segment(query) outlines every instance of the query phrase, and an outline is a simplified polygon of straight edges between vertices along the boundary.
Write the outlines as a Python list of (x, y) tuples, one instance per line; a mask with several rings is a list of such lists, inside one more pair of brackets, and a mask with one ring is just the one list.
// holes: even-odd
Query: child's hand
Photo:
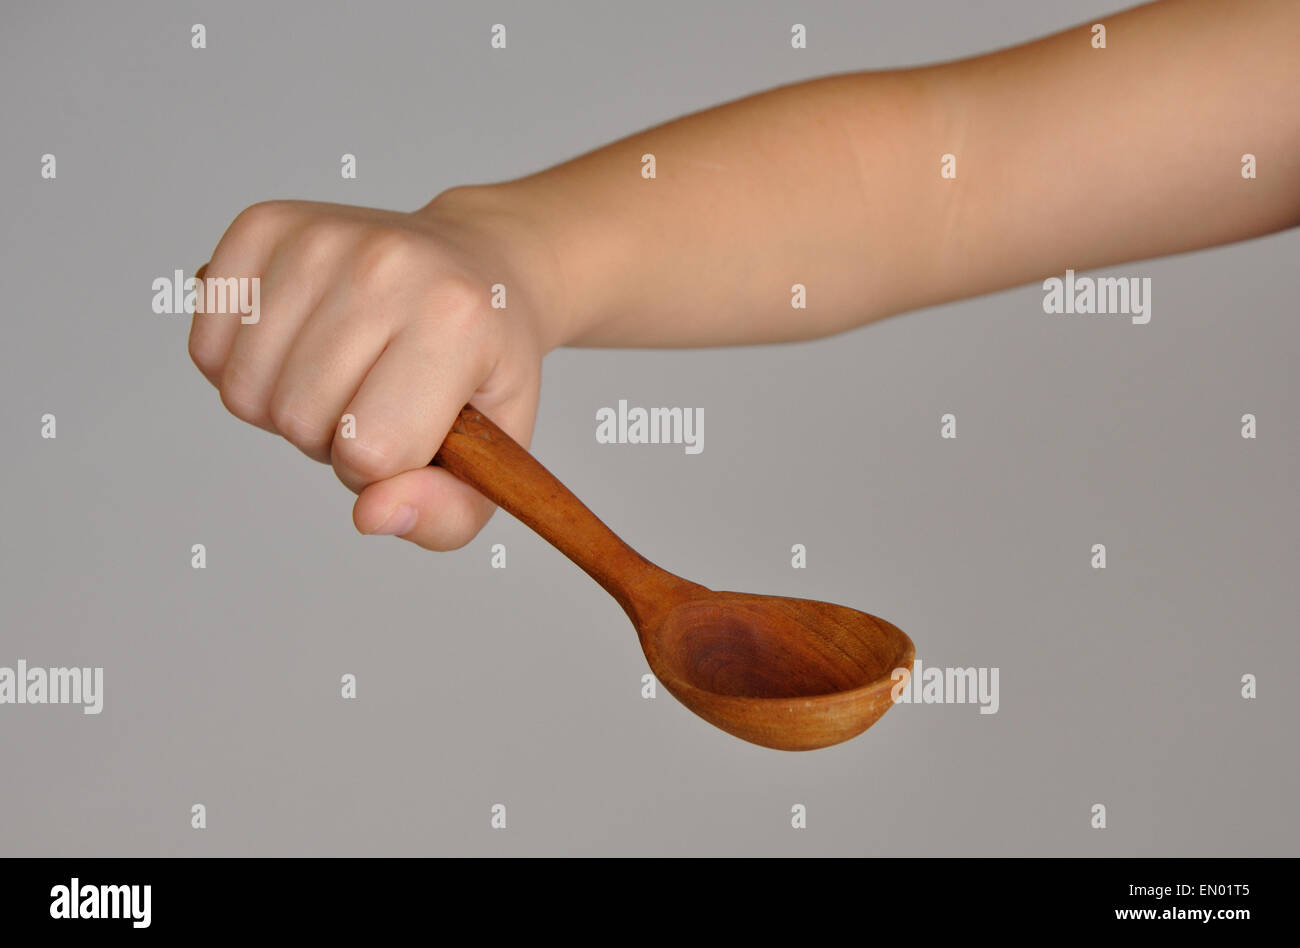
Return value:
[[(1208, 0), (1169, 0), (1108, 17), (1105, 26), (1123, 40), (1107, 50), (1086, 26), (995, 53), (917, 69), (837, 75), (784, 87), (689, 115), (515, 181), (451, 190), (414, 215), (290, 201), (256, 205), (237, 218), (213, 255), (206, 277), (261, 277), (259, 318), (196, 316), (189, 349), (234, 415), (282, 435), (313, 457), (331, 462), (345, 484), (359, 493), (353, 519), (363, 532), (392, 532), (435, 550), (467, 543), (490, 516), (490, 504), (444, 470), (426, 467), (464, 402), (472, 402), (526, 446), (534, 420), (542, 354), (557, 345), (678, 347), (770, 343), (826, 336), (895, 313), (1089, 268), (1236, 241), (1300, 223), (1299, 57), (1300, 3), (1284, 0), (1231, 5)], [(497, 283), (508, 292), (506, 309), (491, 305)], [(339, 422), (346, 414), (355, 417), (355, 438)]]
[[(489, 501), (446, 471), (427, 466), (462, 406), (471, 401), (524, 446), (529, 442), (536, 413), (542, 353), (553, 344), (538, 316), (553, 304), (537, 275), (548, 272), (543, 250), (523, 224), (469, 189), (454, 189), (413, 214), (304, 202), (273, 202), (255, 205), (241, 213), (218, 243), (203, 277), (260, 277), (260, 313), (256, 323), (233, 315), (195, 315), (189, 342), (190, 355), (236, 417), (281, 435), (315, 460), (331, 463), (342, 482), (359, 495), (352, 518), (362, 533), (396, 534), (434, 551), (458, 548), (473, 538), (494, 511)], [(504, 285), (506, 308), (493, 308), (493, 284)]]

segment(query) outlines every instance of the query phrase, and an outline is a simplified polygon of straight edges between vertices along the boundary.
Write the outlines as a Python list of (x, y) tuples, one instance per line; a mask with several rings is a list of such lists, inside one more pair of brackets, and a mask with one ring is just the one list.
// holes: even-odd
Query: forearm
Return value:
[[(1061, 273), (1181, 252), (1247, 238), (1300, 224), (1300, 2), (1273, 0), (1222, 3), (1217, 0), (1169, 0), (1101, 19), (1108, 27), (1108, 48), (1092, 49), (1089, 24), (1025, 46), (935, 69), (933, 83), (940, 110), (952, 117), (960, 168), (949, 230), (937, 244), (942, 250), (921, 303), (964, 297)], [(1258, 178), (1243, 179), (1241, 158), (1248, 153), (1257, 157)]]
[[(777, 89), (652, 128), (539, 174), (486, 189), (483, 198), (509, 205), (535, 236), (550, 308), (548, 338), (553, 345), (676, 346), (771, 342), (827, 335), (897, 312), (1019, 284), (1051, 274), (1189, 250), (1277, 230), (1300, 222), (1300, 4), (1289, 0), (1168, 0), (1098, 20), (1108, 27), (1107, 49), (1093, 49), (1088, 24), (1021, 47), (934, 67), (831, 77)], [(1244, 152), (1256, 155), (1260, 177), (1247, 181), (1239, 173)], [(807, 309), (792, 308), (792, 285), (806, 286)], [(954, 155), (956, 178), (940, 176), (940, 159)], [(655, 155), (656, 177), (642, 177), (642, 155)]]
[[(925, 141), (916, 78), (905, 72), (830, 77), (772, 90), (666, 123), (529, 177), (484, 188), (455, 189), (451, 201), (511, 208), (549, 248), (549, 271), (535, 276), (550, 287), (552, 334), (559, 344), (601, 346), (693, 346), (784, 341), (828, 334), (896, 308), (903, 299), (889, 297), (908, 282), (894, 270), (902, 264), (917, 272), (926, 231), (940, 213), (942, 193), (928, 182), (937, 177), (938, 153), (922, 167), (916, 158)], [(792, 309), (792, 285), (807, 286), (808, 308)], [(655, 178), (642, 177), (643, 155), (654, 155)], [(877, 141), (866, 158), (864, 131)]]

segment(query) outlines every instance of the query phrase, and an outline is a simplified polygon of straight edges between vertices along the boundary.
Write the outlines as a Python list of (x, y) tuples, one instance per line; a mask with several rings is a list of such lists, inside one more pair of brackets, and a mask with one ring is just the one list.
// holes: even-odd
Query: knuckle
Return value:
[(311, 222), (301, 227), (293, 237), (292, 244), (297, 255), (310, 262), (317, 262), (327, 258), (336, 251), (339, 240), (338, 229), (332, 221), (321, 220)]
[(220, 364), (214, 347), (206, 344), (201, 336), (192, 330), (187, 345), (189, 355), (192, 361), (202, 374), (211, 378), (220, 370)]
[(423, 301), (421, 322), (422, 328), (446, 345), (469, 347), (468, 351), (483, 348), (482, 344), (490, 337), (497, 322), (496, 313), (486, 305), (487, 289), (468, 277), (457, 274), (439, 278), (428, 290)]
[(457, 274), (442, 277), (434, 287), (431, 301), (444, 320), (467, 329), (482, 326), (486, 321), (486, 315), (490, 312), (486, 306), (486, 289), (467, 276)]
[(241, 211), (234, 219), (227, 231), (226, 239), (240, 239), (260, 232), (281, 220), (286, 208), (285, 203), (280, 201), (266, 201), (253, 204)]
[(341, 476), (351, 475), (367, 484), (388, 478), (400, 472), (400, 448), (382, 438), (372, 435), (367, 437), (335, 439), (334, 444), (335, 465)]
[(254, 424), (260, 423), (262, 419), (262, 404), (258, 393), (250, 386), (231, 376), (227, 370), (219, 387), (219, 391), (222, 403), (230, 413), (241, 420)]
[(318, 450), (324, 440), (320, 425), (316, 423), (287, 397), (274, 396), (268, 408), (268, 416), (273, 426), (284, 438), (297, 447), (305, 451)]
[(394, 286), (404, 275), (408, 275), (416, 257), (415, 241), (411, 236), (392, 229), (371, 231), (362, 238), (356, 250), (353, 267), (353, 281), (363, 291), (371, 293), (381, 292)]

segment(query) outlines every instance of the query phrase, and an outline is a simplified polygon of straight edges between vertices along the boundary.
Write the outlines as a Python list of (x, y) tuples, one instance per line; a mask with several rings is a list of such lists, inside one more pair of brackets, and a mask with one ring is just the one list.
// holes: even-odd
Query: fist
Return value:
[(278, 201), (253, 205), (235, 219), (198, 275), (205, 286), (222, 279), (257, 280), (259, 311), (254, 320), (239, 312), (205, 312), (206, 294), (201, 291), (189, 338), (189, 355), (234, 416), (284, 438), (309, 457), (332, 466), (341, 482), (357, 494), (352, 520), (362, 533), (396, 535), (432, 550), (450, 550), (470, 542), (492, 514), (493, 505), (447, 471), (428, 466), (462, 406), (471, 401), (521, 444), (529, 444), (537, 407), (541, 357), (549, 343), (539, 315), (549, 303), (536, 234), (480, 188), (450, 190), (414, 214), (306, 202)]

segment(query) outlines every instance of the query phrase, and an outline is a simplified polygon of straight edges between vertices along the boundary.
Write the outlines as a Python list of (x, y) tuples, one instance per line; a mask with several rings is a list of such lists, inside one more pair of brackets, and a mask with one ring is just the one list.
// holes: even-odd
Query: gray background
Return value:
[[(927, 664), (999, 666), (1002, 710), (983, 717), (973, 705), (900, 706), (856, 741), (805, 755), (748, 746), (699, 721), (668, 696), (640, 698), (644, 658), (620, 608), (577, 569), (503, 513), (466, 550), (440, 555), (353, 532), (348, 491), (290, 446), (229, 416), (186, 356), (187, 319), (151, 313), (152, 279), (201, 264), (233, 215), (258, 199), (295, 197), (412, 209), (451, 184), (515, 177), (684, 112), (804, 76), (949, 59), (1048, 33), (1098, 14), (1094, 0), (866, 3), (586, 4), (32, 4), (6, 7), (1, 38), (4, 343), (0, 350), (4, 496), (0, 664), (104, 665), (106, 709), (96, 718), (71, 707), (0, 706), (0, 853), (56, 855), (411, 854), (1296, 854), (1297, 605), (1297, 331), (1293, 287), (1299, 233), (1110, 271), (1153, 278), (1153, 322), (1044, 317), (1037, 286), (900, 317), (830, 341), (768, 348), (680, 352), (560, 351), (548, 357), (533, 451), (636, 548), (666, 567), (710, 586), (841, 601), (891, 619), (911, 634)], [(618, 402), (704, 407), (706, 450), (596, 444), (594, 412)], [(508, 25), (508, 52), (488, 49), (491, 23)], [(809, 25), (810, 49), (788, 48), (794, 21)], [(939, 439), (939, 415), (957, 413), (959, 439)], [(1258, 441), (1238, 436), (1243, 412), (1259, 416)], [(358, 155), (359, 180), (339, 178), (342, 153)], [(1108, 544), (1109, 569), (1089, 568), (1092, 543)], [(340, 700), (339, 677), (358, 675), (359, 699)], [(1089, 828), (1092, 803), (1108, 805), (1109, 829)], [(1244, 672), (1260, 676), (1258, 700), (1239, 697)], [(507, 831), (488, 827), (494, 802), (509, 806)], [(42, 413), (57, 413), (58, 440), (40, 439)], [(39, 178), (42, 153), (57, 154), (58, 180)], [(208, 806), (209, 829), (189, 828), (193, 802)], [(208, 49), (189, 48), (193, 22), (208, 26)], [(190, 569), (190, 546), (207, 544), (208, 569)], [(507, 544), (509, 568), (488, 567), (494, 542)], [(808, 829), (789, 828), (794, 802), (808, 806)], [(807, 570), (789, 567), (795, 542), (809, 546)]]

